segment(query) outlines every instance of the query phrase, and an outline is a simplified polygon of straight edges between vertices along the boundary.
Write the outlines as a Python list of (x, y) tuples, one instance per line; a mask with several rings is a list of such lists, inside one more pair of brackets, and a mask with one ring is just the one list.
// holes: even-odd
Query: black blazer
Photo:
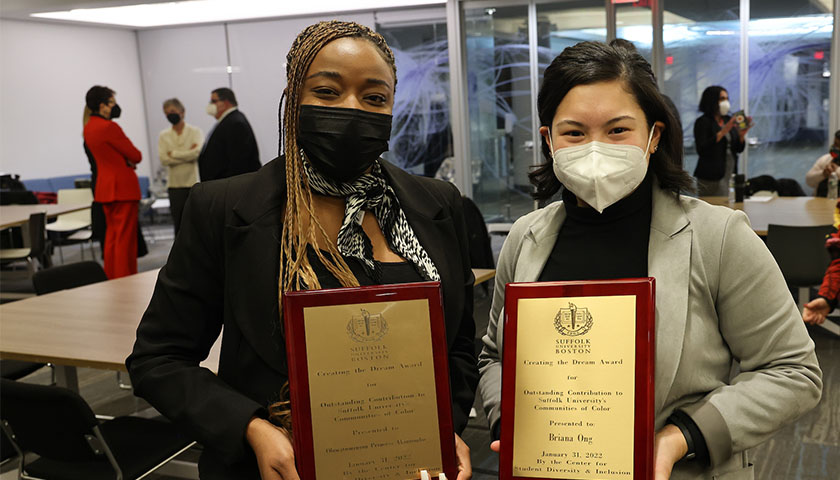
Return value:
[[(249, 419), (279, 398), (278, 391), (288, 378), (284, 342), (280, 329), (277, 293), (280, 231), (285, 190), (285, 166), (282, 158), (271, 161), (258, 172), (213, 182), (196, 184), (190, 192), (180, 229), (166, 265), (162, 268), (149, 306), (137, 330), (137, 341), (126, 363), (137, 393), (206, 447), (199, 463), (201, 479), (230, 478), (259, 478), (255, 459), (243, 436)], [(382, 160), (384, 173), (395, 191), (410, 224), (439, 271), (442, 281), (455, 431), (461, 433), (466, 425), (478, 380), (474, 350), (473, 283), (467, 236), (458, 188), (446, 182), (411, 175)], [(224, 326), (218, 376), (198, 365), (206, 356)]]
[(258, 170), (261, 165), (256, 140), (250, 124), (242, 112), (237, 109), (226, 116), (214, 127), (198, 159), (199, 171), (201, 181), (215, 180)]
[[(721, 129), (714, 117), (709, 115), (703, 115), (696, 120), (694, 127), (694, 133), (696, 149), (699, 155), (698, 162), (693, 175), (700, 179), (713, 181), (722, 179), (725, 173), (727, 144), (729, 146), (736, 161), (735, 172), (737, 172), (737, 163), (738, 153), (744, 152), (745, 144), (740, 139), (737, 128), (733, 128), (729, 133), (728, 137), (724, 137), (721, 141), (716, 141), (716, 135)], [(723, 116), (724, 122), (728, 122), (731, 116)]]

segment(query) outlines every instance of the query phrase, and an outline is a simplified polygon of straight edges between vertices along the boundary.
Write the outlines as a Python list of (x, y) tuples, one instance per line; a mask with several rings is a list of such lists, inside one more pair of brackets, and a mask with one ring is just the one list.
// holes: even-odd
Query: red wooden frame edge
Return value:
[[(515, 411), (515, 386), (518, 300), (525, 298), (544, 298), (560, 295), (574, 297), (609, 295), (636, 295), (636, 328), (635, 337), (636, 359), (635, 379), (636, 397), (634, 413), (634, 479), (641, 480), (652, 478), (653, 468), (655, 346), (655, 278), (649, 277), (641, 279), (629, 279), (594, 281), (510, 283), (505, 286), (505, 312), (503, 336), (504, 340), (502, 365), (504, 373), (502, 379), (502, 411)], [(513, 434), (514, 418), (512, 414), (501, 415), (501, 446), (499, 468), (499, 479), (504, 480), (554, 480), (547, 477), (515, 477), (512, 472), (513, 456)], [(650, 322), (638, 322), (645, 318), (649, 318)], [(545, 292), (554, 292), (546, 296)]]
[(458, 472), (454, 444), (454, 424), (451, 408), (452, 402), (449, 382), (448, 353), (440, 282), (421, 282), (405, 284), (383, 285), (362, 287), (288, 292), (283, 295), (283, 313), (289, 382), (297, 388), (290, 388), (290, 397), (292, 404), (292, 426), (296, 461), (301, 480), (315, 480), (314, 440), (312, 426), (308, 370), (303, 312), (304, 308), (315, 306), (344, 305), (418, 299), (425, 299), (429, 301), (431, 341), (440, 437), (442, 467), (448, 478), (455, 479)]

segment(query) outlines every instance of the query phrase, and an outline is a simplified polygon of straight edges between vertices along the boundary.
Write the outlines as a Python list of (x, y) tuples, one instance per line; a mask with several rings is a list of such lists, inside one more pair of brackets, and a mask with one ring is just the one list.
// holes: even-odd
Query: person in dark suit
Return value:
[(234, 93), (231, 89), (223, 87), (212, 91), (210, 101), (207, 107), (207, 113), (217, 119), (217, 123), (211, 131), (198, 160), (200, 181), (215, 180), (258, 170), (261, 165), (256, 140), (252, 129), (246, 117), (238, 108), (238, 104)]
[(745, 149), (745, 136), (751, 125), (741, 131), (735, 126), (735, 117), (729, 116), (730, 104), (727, 90), (719, 86), (710, 86), (704, 90), (698, 109), (704, 114), (696, 120), (694, 127), (695, 146), (699, 156), (694, 173), (697, 181), (697, 191), (699, 196), (727, 196), (730, 175), (737, 172), (737, 155)]
[[(179, 232), (166, 265), (162, 269), (149, 306), (139, 326), (134, 350), (126, 362), (136, 392), (205, 446), (198, 468), (202, 479), (298, 479), (289, 434), (289, 398), (282, 393), (289, 377), (277, 293), (297, 290), (440, 280), (442, 288), (454, 428), (457, 435), (466, 427), (478, 380), (474, 348), (473, 279), (461, 197), (456, 187), (447, 182), (410, 175), (379, 157), (388, 147), (396, 79), (393, 53), (379, 34), (357, 23), (333, 21), (311, 25), (297, 37), (287, 57), (287, 86), (282, 111), (282, 155), (256, 172), (223, 180), (197, 184), (190, 192)], [(199, 366), (224, 327), (218, 375)], [(471, 479), (469, 449), (456, 434), (459, 480)]]

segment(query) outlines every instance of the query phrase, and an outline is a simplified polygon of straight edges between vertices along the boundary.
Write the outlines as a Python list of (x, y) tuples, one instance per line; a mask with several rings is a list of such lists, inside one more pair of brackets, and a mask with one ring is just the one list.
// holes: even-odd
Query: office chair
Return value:
[[(81, 255), (84, 260), (84, 243), (90, 243), (91, 251), (91, 257), (95, 258), (93, 249), (91, 224), (92, 226), (91, 208), (59, 215), (56, 221), (46, 226), (47, 230), (51, 235), (54, 245), (58, 247), (61, 263), (64, 263), (62, 246), (77, 243), (82, 244)], [(59, 189), (57, 197), (58, 204), (93, 204), (93, 194), (90, 188), (76, 188), (74, 189)]]
[[(141, 478), (161, 467), (194, 444), (182, 434), (169, 422), (137, 417), (119, 417), (99, 424), (87, 403), (76, 393), (61, 387), (29, 384), (2, 379), (0, 386), (0, 416), (2, 428), (11, 440), (19, 456), (19, 478), (50, 480), (105, 479), (132, 480)], [(26, 456), (30, 451), (39, 457), (27, 463)]]
[(0, 205), (21, 205), (38, 204), (37, 198), (32, 191), (24, 190), (3, 190), (0, 194)]
[[(35, 372), (48, 364), (41, 363), (4, 359), (0, 359), (0, 377), (12, 380), (17, 380)], [(17, 456), (17, 454), (11, 442), (5, 432), (0, 431), (0, 465), (3, 465)]]
[(30, 214), (28, 225), (29, 235), (29, 247), (25, 248), (16, 248), (0, 249), (0, 261), (4, 264), (20, 261), (26, 261), (30, 274), (34, 274), (36, 270), (35, 260), (37, 260), (45, 266), (50, 266), (46, 259), (47, 247), (47, 242), (45, 236), (46, 217), (45, 212)]
[[(835, 231), (834, 227), (829, 225), (804, 227), (777, 225), (768, 225), (767, 246), (780, 268), (788, 285), (798, 289), (797, 301), (800, 312), (804, 310), (804, 306), (810, 299), (810, 288), (820, 285), (831, 259), (824, 246), (827, 235)], [(835, 333), (840, 334), (840, 327), (827, 319), (823, 327)]]
[(33, 276), (33, 283), (35, 291), (37, 295), (42, 295), (62, 290), (83, 286), (108, 280), (108, 279), (101, 265), (94, 261), (85, 261), (66, 265), (58, 266), (36, 272)]

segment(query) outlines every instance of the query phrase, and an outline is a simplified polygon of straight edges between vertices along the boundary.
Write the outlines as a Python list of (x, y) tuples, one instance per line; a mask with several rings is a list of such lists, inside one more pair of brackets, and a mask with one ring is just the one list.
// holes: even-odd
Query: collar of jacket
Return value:
[[(237, 200), (233, 208), (234, 212), (245, 225), (251, 224), (270, 214), (280, 214), (286, 196), (285, 161), (284, 157), (278, 157), (267, 164), (256, 173), (247, 189), (248, 194), (243, 196)], [(394, 190), (400, 203), (401, 208), (430, 219), (437, 219), (442, 213), (443, 205), (436, 195), (423, 188), (418, 188), (416, 179), (410, 174), (381, 158), (380, 161), (385, 177)]]
[[(689, 224), (688, 218), (679, 203), (671, 192), (661, 189), (655, 177), (653, 183), (651, 229), (670, 237), (677, 234)], [(529, 226), (527, 237), (539, 246), (549, 243), (549, 247), (553, 247), (560, 229), (566, 217), (566, 209), (562, 202), (556, 202), (544, 207), (548, 212), (540, 217), (540, 221), (535, 222)]]
[[(685, 330), (688, 308), (692, 235), (689, 218), (681, 203), (671, 192), (661, 189), (654, 178), (652, 202), (652, 212), (648, 250), (648, 275), (656, 279), (656, 353), (655, 408), (658, 412), (664, 404), (674, 380), (682, 351), (682, 340)], [(556, 202), (545, 207), (546, 211), (538, 215), (525, 234), (525, 238), (519, 259), (527, 259), (516, 264), (514, 281), (523, 282), (536, 281), (552, 250), (566, 215), (563, 202)]]
[[(227, 295), (233, 317), (248, 342), (267, 365), (286, 375), (285, 342), (279, 323), (278, 279), (282, 217), (282, 209), (286, 194), (284, 158), (280, 157), (268, 163), (255, 173), (231, 178), (229, 192), (239, 196), (233, 207), (233, 217), (225, 222), (225, 260), (226, 284), (230, 285)], [(418, 238), (438, 267), (442, 278), (450, 273), (450, 269), (458, 267), (447, 264), (447, 249), (451, 247), (440, 243), (441, 227), (449, 216), (441, 200), (411, 175), (380, 159), (387, 179), (395, 191), (403, 209)], [(446, 284), (444, 289), (457, 287)]]

